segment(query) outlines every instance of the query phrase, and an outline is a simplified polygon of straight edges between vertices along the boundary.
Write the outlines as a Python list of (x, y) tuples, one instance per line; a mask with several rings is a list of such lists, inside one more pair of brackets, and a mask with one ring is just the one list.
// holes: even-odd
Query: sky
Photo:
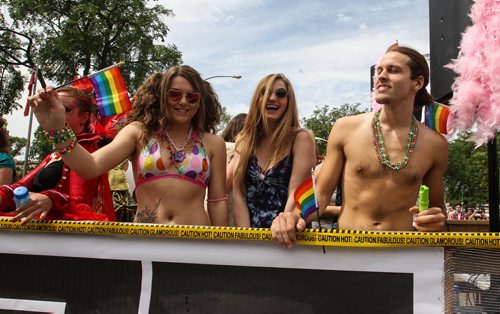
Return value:
[[(260, 79), (270, 73), (282, 73), (290, 79), (296, 95), (300, 118), (309, 117), (315, 108), (324, 106), (339, 107), (345, 103), (361, 103), (360, 108), (368, 108), (370, 104), (370, 66), (376, 63), (387, 47), (397, 40), (400, 44), (412, 47), (424, 54), (429, 53), (428, 0), (352, 0), (348, 1), (330, 0), (317, 1), (313, 0), (265, 0), (161, 0), (149, 2), (162, 5), (174, 12), (164, 19), (170, 30), (165, 43), (175, 44), (182, 53), (183, 62), (197, 69), (204, 78), (221, 75), (241, 75), (242, 79), (224, 78), (214, 78), (210, 80), (222, 104), (232, 116), (248, 110), (251, 96)], [(18, 112), (8, 117), (10, 136), (27, 137), (29, 119)], [(37, 125), (34, 121), (33, 132)]]

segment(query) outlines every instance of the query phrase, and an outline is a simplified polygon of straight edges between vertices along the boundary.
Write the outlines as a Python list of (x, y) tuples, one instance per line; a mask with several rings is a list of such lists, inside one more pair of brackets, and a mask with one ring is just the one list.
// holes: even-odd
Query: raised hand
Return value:
[(39, 89), (37, 94), (28, 98), (28, 102), (32, 109), (38, 121), (43, 129), (49, 131), (62, 129), (65, 125), (65, 119), (66, 117), (64, 105), (60, 101), (57, 92), (54, 88), (49, 86), (45, 89)]

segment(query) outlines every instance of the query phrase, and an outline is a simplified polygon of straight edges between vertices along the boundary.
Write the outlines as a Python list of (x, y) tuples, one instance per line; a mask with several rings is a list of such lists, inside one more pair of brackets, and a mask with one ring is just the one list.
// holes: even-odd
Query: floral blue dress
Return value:
[(291, 175), (293, 160), (293, 154), (291, 153), (279, 162), (272, 168), (265, 172), (261, 168), (254, 154), (250, 157), (248, 166), (245, 173), (246, 195), (247, 206), (249, 210), (251, 227), (260, 228), (270, 228), (272, 222), (277, 215), (284, 210), (288, 196), (288, 187)]

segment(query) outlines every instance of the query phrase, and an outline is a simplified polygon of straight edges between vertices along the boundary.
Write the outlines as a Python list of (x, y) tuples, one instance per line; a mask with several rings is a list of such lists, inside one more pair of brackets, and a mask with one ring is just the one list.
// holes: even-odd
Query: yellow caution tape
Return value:
[[(111, 222), (65, 221), (47, 221), (41, 220), (22, 225), (17, 222), (12, 222), (7, 218), (0, 218), (0, 230), (18, 230), (39, 232), (74, 233), (90, 234), (95, 235), (160, 237), (165, 238), (175, 238), (229, 240), (272, 241), (270, 229), (262, 228), (247, 228), (202, 226), (143, 224)], [(305, 245), (355, 247), (404, 247), (425, 246), (491, 248), (500, 248), (500, 233), (471, 233), (443, 232), (437, 233), (415, 232), (378, 232), (372, 231), (307, 229), (303, 232), (297, 233), (297, 243)]]

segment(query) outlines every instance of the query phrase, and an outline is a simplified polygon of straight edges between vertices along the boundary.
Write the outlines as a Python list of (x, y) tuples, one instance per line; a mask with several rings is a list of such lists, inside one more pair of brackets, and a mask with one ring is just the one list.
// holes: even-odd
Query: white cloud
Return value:
[[(427, 9), (425, 1), (419, 1), (422, 20), (411, 23), (412, 19), (402, 13), (387, 21), (386, 17), (374, 18), (367, 13), (372, 13), (370, 4), (356, 14), (339, 13), (333, 16), (345, 16), (356, 25), (349, 26), (332, 20), (328, 13), (337, 12), (338, 8), (351, 9), (340, 6), (333, 6), (329, 9), (314, 2), (314, 6), (293, 5), (281, 15), (274, 10), (272, 5), (266, 4), (264, 8), (274, 14), (260, 14), (248, 12), (246, 20), (242, 21), (232, 12), (236, 29), (214, 29), (209, 38), (203, 38), (208, 43), (200, 43), (204, 47), (194, 52), (185, 52), (185, 62), (195, 66), (206, 76), (218, 74), (239, 74), (244, 77), (239, 81), (222, 79), (212, 81), (223, 103), (231, 114), (240, 112), (243, 104), (248, 104), (255, 85), (262, 76), (274, 72), (283, 72), (292, 80), (299, 102), (301, 115), (306, 116), (311, 113), (315, 106), (328, 104), (340, 105), (346, 102), (354, 103), (359, 102), (368, 108), (369, 102), (369, 67), (376, 62), (381, 53), (397, 39), (425, 52), (428, 51), (428, 32), (426, 27)], [(414, 4), (406, 15), (415, 14)], [(263, 8), (256, 6), (253, 10), (264, 13)], [(401, 3), (394, 4), (400, 9)], [(388, 5), (383, 8), (388, 11)]]
[(349, 22), (353, 19), (352, 18), (351, 16), (347, 16), (343, 14), (338, 14), (337, 17), (337, 21), (345, 23)]
[(370, 83), (369, 68), (395, 39), (425, 53), (429, 53), (428, 16), (428, 0), (373, 1), (367, 0), (339, 1), (295, 1), (192, 0), (158, 1), (176, 14), (164, 20), (171, 30), (166, 42), (176, 44), (183, 54), (184, 63), (193, 66), (205, 77), (216, 75), (242, 75), (242, 79), (219, 78), (210, 80), (230, 114), (245, 112), (256, 84), (264, 75), (275, 72), (281, 72), (288, 76), (294, 86), (302, 117), (309, 115), (316, 106), (361, 102), (366, 109), (370, 104), (369, 89)]

